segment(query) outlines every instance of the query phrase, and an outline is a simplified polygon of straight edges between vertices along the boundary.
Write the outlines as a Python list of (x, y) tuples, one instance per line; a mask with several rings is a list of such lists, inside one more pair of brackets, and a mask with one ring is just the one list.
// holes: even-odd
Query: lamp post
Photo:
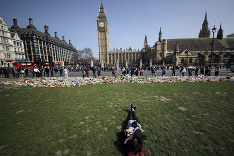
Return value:
[(47, 49), (48, 55), (49, 67), (51, 71), (51, 78), (53, 75), (53, 71), (51, 66), (52, 62), (52, 58), (50, 54), (49, 43), (49, 33), (48, 32), (49, 28), (45, 22), (44, 30), (45, 28), (45, 32), (47, 35)]
[(212, 46), (211, 53), (210, 63), (210, 67), (211, 67), (211, 63), (213, 50), (214, 40), (214, 34), (216, 31), (215, 24), (213, 30), (212, 28), (213, 35), (213, 39), (211, 45)]

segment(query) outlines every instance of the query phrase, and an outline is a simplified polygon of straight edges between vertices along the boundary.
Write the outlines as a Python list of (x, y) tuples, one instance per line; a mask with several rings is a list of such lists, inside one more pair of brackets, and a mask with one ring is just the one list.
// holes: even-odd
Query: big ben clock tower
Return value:
[(109, 33), (108, 22), (105, 11), (102, 0), (101, 3), (101, 5), (99, 7), (99, 13), (97, 17), (97, 25), (98, 35), (99, 51), (99, 62), (102, 63), (102, 62), (106, 65), (110, 64), (109, 63), (108, 50), (109, 52)]

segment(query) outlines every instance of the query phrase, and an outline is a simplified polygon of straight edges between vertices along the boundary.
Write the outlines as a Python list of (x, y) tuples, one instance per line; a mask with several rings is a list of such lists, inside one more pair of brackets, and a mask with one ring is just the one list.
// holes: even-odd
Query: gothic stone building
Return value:
[(44, 25), (45, 31), (44, 33), (37, 30), (35, 26), (33, 25), (33, 21), (30, 17), (29, 20), (29, 25), (25, 28), (20, 28), (17, 24), (17, 20), (13, 18), (13, 25), (10, 29), (14, 32), (17, 32), (19, 36), (23, 41), (25, 49), (26, 55), (27, 60), (34, 61), (35, 63), (39, 63), (41, 61), (55, 61), (53, 62), (57, 64), (64, 65), (69, 64), (73, 53), (77, 51), (73, 46), (71, 43), (71, 40), (69, 40), (69, 43), (66, 42), (64, 36), (62, 36), (62, 40), (59, 39), (56, 31), (54, 37), (50, 36), (48, 29), (49, 28), (46, 24), (45, 27)]
[[(155, 45), (148, 50), (146, 54), (146, 61), (149, 61), (149, 58), (153, 59), (153, 64), (160, 64), (165, 65), (163, 64), (178, 65), (190, 65), (194, 66), (201, 65), (222, 65), (229, 64), (234, 62), (234, 38), (223, 38), (223, 31), (221, 25), (217, 33), (217, 37), (213, 38), (210, 38), (210, 29), (208, 28), (207, 13), (206, 13), (204, 21), (202, 25), (202, 29), (201, 29), (199, 34), (199, 38), (195, 38), (173, 39), (162, 39), (162, 33), (160, 28), (159, 36), (159, 40), (155, 44)], [(212, 46), (212, 41), (213, 43), (213, 49)]]
[(225, 63), (234, 62), (234, 38), (223, 38), (223, 31), (220, 24), (220, 28), (217, 34), (217, 38), (215, 37), (213, 44), (213, 50), (211, 44), (213, 39), (210, 36), (210, 29), (208, 26), (207, 13), (205, 14), (205, 18), (198, 36), (199, 38), (170, 39), (163, 39), (162, 34), (161, 27), (160, 30), (158, 40), (153, 47), (149, 47), (147, 41), (147, 37), (145, 36), (144, 48), (140, 50), (132, 50), (131, 48), (122, 50), (115, 49), (112, 51), (109, 50), (109, 31), (108, 22), (102, 1), (99, 9), (99, 13), (97, 17), (98, 43), (99, 41), (99, 61), (105, 66), (114, 66), (118, 65), (121, 67), (126, 65), (131, 66), (141, 66), (141, 61), (144, 66), (159, 65), (209, 65), (210, 63), (213, 65), (224, 65)]

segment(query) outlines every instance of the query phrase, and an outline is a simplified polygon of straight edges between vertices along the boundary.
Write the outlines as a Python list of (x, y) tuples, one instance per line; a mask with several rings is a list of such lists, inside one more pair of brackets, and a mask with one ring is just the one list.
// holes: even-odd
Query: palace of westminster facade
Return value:
[[(148, 66), (155, 65), (185, 65), (189, 66), (206, 65), (224, 65), (227, 63), (234, 62), (234, 41), (233, 34), (227, 36), (227, 38), (223, 38), (223, 31), (221, 25), (217, 33), (217, 38), (210, 38), (210, 29), (208, 26), (207, 13), (205, 14), (205, 18), (200, 31), (198, 38), (169, 39), (163, 39), (162, 36), (161, 26), (160, 28), (158, 40), (153, 47), (148, 46), (147, 40), (147, 36), (145, 36), (144, 44), (144, 48), (140, 50), (124, 49), (119, 49), (109, 50), (109, 31), (108, 22), (104, 7), (102, 1), (99, 7), (99, 13), (97, 17), (98, 42), (99, 44), (99, 61), (102, 66), (117, 66), (121, 67), (126, 66), (133, 66), (142, 67), (142, 65)], [(211, 46), (213, 41), (213, 47)]]

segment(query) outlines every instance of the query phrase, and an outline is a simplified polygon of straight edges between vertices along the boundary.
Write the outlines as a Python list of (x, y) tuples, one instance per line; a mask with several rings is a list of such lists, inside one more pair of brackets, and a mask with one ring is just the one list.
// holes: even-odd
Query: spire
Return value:
[(102, 0), (101, 1), (101, 3), (100, 8), (104, 9), (103, 3)]
[(221, 40), (223, 39), (223, 30), (221, 26), (223, 24), (220, 24), (220, 28), (217, 35), (217, 38)]
[(106, 16), (105, 11), (105, 10), (102, 0), (101, 1), (101, 5), (99, 7), (99, 12), (98, 17), (105, 17)]
[(147, 43), (147, 36), (145, 34), (145, 43)]
[(202, 28), (199, 34), (199, 38), (209, 38), (210, 36), (210, 29), (208, 27), (207, 12), (206, 10), (206, 12), (204, 21), (202, 25)]
[(145, 34), (144, 47), (145, 49), (148, 48), (147, 37)]
[(207, 22), (207, 12), (206, 10), (205, 19)]
[(158, 41), (161, 42), (162, 40), (162, 35), (161, 26), (160, 28), (159, 37)]

